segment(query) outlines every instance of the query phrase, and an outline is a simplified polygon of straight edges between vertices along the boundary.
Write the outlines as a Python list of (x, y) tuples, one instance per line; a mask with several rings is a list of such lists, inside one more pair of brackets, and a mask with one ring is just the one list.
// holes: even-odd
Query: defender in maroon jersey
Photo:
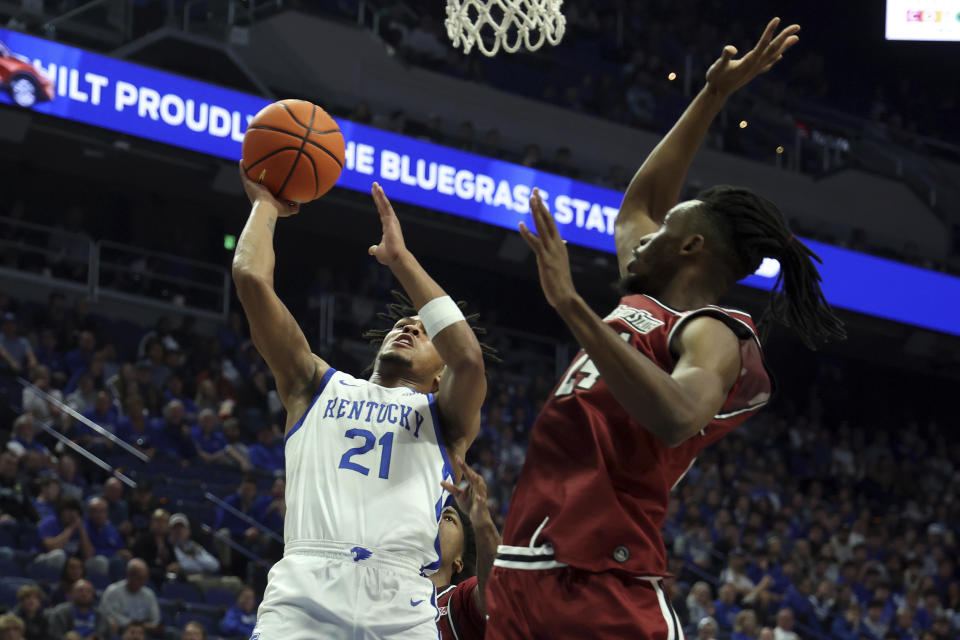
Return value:
[(487, 487), (482, 477), (465, 464), (461, 457), (455, 455), (454, 462), (463, 476), (462, 485), (442, 484), (454, 499), (442, 512), (440, 524), (441, 568), (429, 577), (437, 589), (436, 603), (439, 613), (437, 624), (441, 640), (483, 640), (486, 623), (485, 588), (501, 538), (487, 506)]
[(716, 306), (724, 291), (757, 269), (765, 257), (778, 259), (781, 270), (762, 329), (773, 319), (793, 327), (809, 346), (844, 335), (842, 325), (823, 298), (812, 252), (793, 236), (775, 205), (743, 188), (713, 187), (687, 202), (676, 204), (688, 168), (711, 123), (729, 95), (775, 63), (797, 41), (795, 24), (774, 37), (780, 20), (771, 20), (756, 47), (738, 61), (729, 45), (707, 74), (707, 85), (643, 164), (626, 192), (614, 229), (624, 298), (603, 320), (580, 299), (573, 285), (566, 248), (551, 215), (535, 190), (530, 204), (538, 235), (521, 225), (521, 234), (536, 254), (541, 284), (547, 298), (583, 348), (544, 406), (533, 428), (526, 460), (515, 490), (487, 592), (488, 640), (589, 638), (681, 640), (682, 628), (660, 583), (668, 565), (661, 536), (670, 492), (694, 462), (700, 450), (719, 439), (766, 404), (772, 391), (757, 331), (748, 313)]

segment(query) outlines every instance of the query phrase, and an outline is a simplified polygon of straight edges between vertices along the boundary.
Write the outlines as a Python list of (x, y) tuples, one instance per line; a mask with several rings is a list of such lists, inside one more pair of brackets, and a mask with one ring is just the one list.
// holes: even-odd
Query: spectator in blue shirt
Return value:
[(41, 521), (50, 516), (55, 516), (56, 512), (56, 505), (61, 493), (61, 485), (57, 478), (50, 476), (46, 476), (40, 482), (40, 493), (33, 501), (38, 517)]
[(102, 390), (97, 392), (93, 407), (81, 412), (84, 417), (110, 432), (115, 434), (120, 417), (117, 409), (114, 405), (110, 393)]
[(249, 638), (252, 634), (256, 621), (257, 605), (253, 590), (247, 586), (238, 595), (236, 604), (228, 610), (220, 623), (220, 630), (224, 636)]
[(265, 526), (277, 532), (282, 533), (286, 509), (285, 500), (285, 481), (284, 477), (277, 477), (274, 482), (271, 489), (271, 493), (257, 498), (251, 511), (251, 515)]
[(56, 331), (49, 329), (44, 329), (40, 334), (40, 347), (35, 351), (35, 356), (39, 364), (44, 365), (48, 368), (54, 387), (59, 388), (63, 386), (67, 380), (66, 366), (58, 348), (58, 339)]
[(258, 443), (249, 447), (250, 462), (257, 468), (272, 472), (282, 471), (285, 465), (283, 440), (273, 427), (263, 427), (258, 434)]
[(71, 497), (65, 497), (58, 503), (56, 515), (49, 516), (38, 523), (38, 534), (44, 552), (34, 561), (61, 571), (68, 557), (79, 556), (85, 560), (94, 556), (94, 549), (81, 518), (82, 508), (80, 501)]
[(733, 630), (729, 640), (756, 640), (758, 629), (758, 623), (756, 614), (753, 610), (747, 609), (739, 612), (734, 619)]
[(741, 609), (736, 603), (736, 587), (731, 583), (726, 583), (721, 586), (718, 591), (718, 598), (714, 603), (714, 616), (720, 628), (726, 630), (732, 629), (734, 621)]
[(197, 408), (193, 399), (188, 396), (184, 393), (184, 387), (182, 379), (176, 375), (171, 375), (167, 380), (165, 384), (166, 389), (163, 393), (162, 398), (164, 403), (174, 400), (180, 401), (184, 406), (186, 415), (190, 419), (197, 417)]
[(117, 435), (126, 442), (134, 446), (151, 459), (156, 455), (155, 436), (155, 431), (149, 424), (142, 397), (136, 394), (127, 397), (126, 408), (127, 415), (118, 421)]
[(803, 577), (796, 579), (796, 583), (787, 589), (782, 606), (792, 609), (798, 620), (803, 624), (809, 625), (814, 618), (813, 603), (810, 601), (811, 589), (810, 579)]
[(96, 339), (92, 332), (88, 331), (84, 331), (79, 335), (77, 348), (70, 351), (65, 356), (64, 361), (67, 367), (69, 375), (72, 376), (86, 369), (93, 357), (96, 346)]
[(126, 548), (122, 537), (118, 530), (108, 521), (108, 506), (106, 500), (100, 497), (94, 497), (89, 500), (87, 510), (88, 517), (85, 522), (87, 533), (96, 555), (109, 559), (116, 555), (126, 559), (130, 557), (130, 553)]
[(839, 616), (835, 618), (830, 630), (830, 637), (836, 640), (860, 640), (861, 630), (861, 611), (859, 605), (855, 604), (850, 604), (842, 617)]
[[(245, 474), (237, 491), (224, 499), (224, 502), (240, 512), (255, 518), (253, 510), (257, 497), (257, 488), (255, 476)], [(219, 530), (226, 529), (232, 537), (241, 539), (245, 538), (252, 527), (253, 530), (252, 537), (256, 537), (258, 531), (248, 523), (220, 506), (216, 512), (215, 528)]]
[[(234, 540), (250, 548), (259, 543), (260, 530), (222, 507), (219, 507), (216, 514), (215, 527), (221, 534), (228, 535)], [(255, 476), (245, 474), (237, 491), (224, 499), (225, 503), (251, 518), (256, 519), (254, 508), (257, 496), (257, 488)], [(233, 554), (229, 546), (217, 540), (217, 550), (220, 556), (222, 566), (229, 569), (234, 573), (245, 571), (246, 565), (245, 559), (239, 554)]]
[(102, 490), (102, 497), (106, 501), (108, 510), (108, 519), (110, 523), (114, 525), (121, 534), (126, 536), (131, 534), (133, 529), (130, 519), (129, 512), (129, 507), (127, 503), (123, 498), (124, 492), (123, 484), (115, 477), (111, 477), (105, 481)]
[(163, 408), (164, 417), (156, 421), (153, 427), (158, 433), (161, 451), (166, 454), (181, 461), (182, 466), (186, 466), (190, 460), (196, 457), (196, 448), (190, 436), (190, 427), (185, 418), (185, 411), (183, 405), (180, 401), (172, 400)]
[(216, 413), (210, 409), (204, 409), (198, 416), (198, 426), (191, 427), (191, 438), (197, 451), (198, 456), (206, 462), (214, 462), (223, 460), (227, 443), (226, 438), (219, 428), (219, 422)]
[(40, 453), (46, 461), (50, 453), (48, 449), (36, 439), (36, 432), (37, 428), (32, 414), (26, 413), (17, 418), (13, 424), (14, 438), (7, 443), (7, 449), (16, 455), (18, 459), (22, 457), (28, 452), (33, 451)]

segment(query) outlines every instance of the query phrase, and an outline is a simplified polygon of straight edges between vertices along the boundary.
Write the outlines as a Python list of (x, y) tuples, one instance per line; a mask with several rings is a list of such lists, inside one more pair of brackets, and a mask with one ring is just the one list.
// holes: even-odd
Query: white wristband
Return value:
[(433, 339), (444, 329), (450, 325), (465, 319), (463, 314), (458, 305), (448, 296), (441, 296), (430, 301), (419, 310), (419, 317), (429, 337)]

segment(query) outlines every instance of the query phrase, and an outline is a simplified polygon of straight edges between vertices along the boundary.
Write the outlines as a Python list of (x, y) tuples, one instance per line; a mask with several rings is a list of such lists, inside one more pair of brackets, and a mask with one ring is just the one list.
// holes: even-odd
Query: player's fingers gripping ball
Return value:
[(307, 101), (288, 99), (271, 104), (256, 114), (245, 133), (242, 145), (243, 170), (250, 179), (267, 187), (277, 200), (304, 203), (317, 199), (331, 189), (340, 176), (344, 162), (344, 141), (337, 122), (321, 108)]

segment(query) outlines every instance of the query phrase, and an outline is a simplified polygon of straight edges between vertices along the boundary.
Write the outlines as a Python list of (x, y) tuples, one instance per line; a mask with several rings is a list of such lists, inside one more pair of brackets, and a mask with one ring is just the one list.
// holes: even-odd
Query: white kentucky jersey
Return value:
[(440, 483), (453, 477), (440, 432), (435, 397), (404, 387), (386, 388), (330, 368), (323, 377), (316, 395), (303, 417), (291, 428), (285, 440), (286, 472), (286, 513), (283, 533), (287, 546), (301, 548), (319, 541), (356, 544), (355, 561), (377, 551), (399, 555), (417, 564), (425, 575), (438, 570), (440, 561), (438, 523), (448, 495)]

